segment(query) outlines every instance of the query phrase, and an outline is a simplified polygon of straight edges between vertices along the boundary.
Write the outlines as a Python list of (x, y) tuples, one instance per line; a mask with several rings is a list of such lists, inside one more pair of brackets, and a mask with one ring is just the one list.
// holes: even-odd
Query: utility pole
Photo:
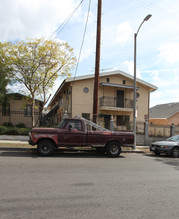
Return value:
[(98, 6), (97, 23), (97, 28), (96, 45), (96, 53), (95, 70), (94, 87), (93, 105), (93, 122), (96, 123), (97, 123), (98, 106), (98, 97), (99, 83), (99, 79), (100, 63), (100, 53), (101, 37), (101, 16), (102, 0), (98, 0)]

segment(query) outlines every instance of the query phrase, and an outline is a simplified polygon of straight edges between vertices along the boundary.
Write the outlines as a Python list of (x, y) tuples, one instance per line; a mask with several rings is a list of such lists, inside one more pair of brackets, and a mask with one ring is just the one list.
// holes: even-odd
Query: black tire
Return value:
[(117, 142), (111, 142), (109, 143), (108, 143), (106, 147), (106, 151), (109, 157), (118, 157), (120, 155), (121, 151), (121, 147), (119, 143)]
[(44, 139), (46, 140), (41, 140), (38, 144), (37, 148), (40, 155), (43, 156), (49, 156), (54, 150), (54, 144), (49, 140)]
[(177, 158), (179, 157), (179, 147), (174, 147), (171, 153), (172, 157)]

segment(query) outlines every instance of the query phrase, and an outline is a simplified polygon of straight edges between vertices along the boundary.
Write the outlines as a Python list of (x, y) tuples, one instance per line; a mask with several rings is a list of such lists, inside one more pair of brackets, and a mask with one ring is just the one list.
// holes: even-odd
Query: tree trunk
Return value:
[(35, 127), (35, 97), (32, 97), (32, 127)]

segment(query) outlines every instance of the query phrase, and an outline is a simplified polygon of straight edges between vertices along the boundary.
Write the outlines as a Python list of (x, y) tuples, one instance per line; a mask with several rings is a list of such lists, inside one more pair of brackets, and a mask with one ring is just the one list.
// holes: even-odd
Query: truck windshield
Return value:
[(64, 129), (63, 128), (65, 125), (66, 121), (64, 120), (62, 120), (57, 127), (60, 129)]

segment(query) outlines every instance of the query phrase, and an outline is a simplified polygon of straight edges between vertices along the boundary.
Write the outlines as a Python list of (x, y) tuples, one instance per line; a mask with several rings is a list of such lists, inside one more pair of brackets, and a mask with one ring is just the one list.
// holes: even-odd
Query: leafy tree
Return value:
[(13, 74), (15, 81), (19, 82), (25, 86), (29, 92), (30, 96), (32, 100), (32, 123), (35, 127), (35, 119), (34, 115), (35, 105), (35, 98), (42, 94), (43, 98), (41, 108), (41, 112), (44, 106), (50, 98), (49, 92), (54, 85), (56, 79), (60, 76), (70, 76), (69, 71), (73, 68), (76, 61), (73, 53), (73, 49), (65, 42), (61, 41), (46, 40), (43, 38), (38, 39), (29, 39), (26, 41), (17, 41), (16, 43), (8, 42), (8, 57), (11, 61), (11, 65), (13, 68)]
[(8, 83), (8, 80), (6, 72), (4, 71), (4, 67), (2, 63), (0, 61), (0, 104), (4, 103), (6, 96), (6, 87)]
[(6, 50), (3, 49), (5, 48), (2, 43), (0, 43), (0, 104), (5, 104), (7, 101), (7, 86), (9, 82), (10, 84), (10, 74), (12, 69), (9, 66), (8, 59), (5, 54), (6, 54)]

